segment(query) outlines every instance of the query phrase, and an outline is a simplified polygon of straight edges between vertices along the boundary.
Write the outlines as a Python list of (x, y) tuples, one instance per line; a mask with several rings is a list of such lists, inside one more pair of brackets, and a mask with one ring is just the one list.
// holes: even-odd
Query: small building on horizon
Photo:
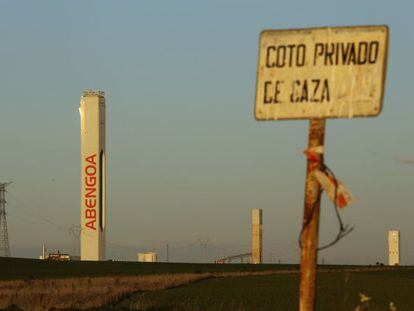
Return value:
[(137, 256), (138, 262), (157, 262), (157, 253), (153, 252), (146, 252), (144, 253), (138, 253)]

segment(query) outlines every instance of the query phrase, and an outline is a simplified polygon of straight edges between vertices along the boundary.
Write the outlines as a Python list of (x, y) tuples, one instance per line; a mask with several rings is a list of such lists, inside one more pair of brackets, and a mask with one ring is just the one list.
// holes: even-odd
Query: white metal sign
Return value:
[(256, 89), (255, 114), (256, 120), (300, 119), (321, 118), (346, 118), (376, 116), (381, 112), (384, 89), (388, 42), (388, 26), (359, 26), (357, 27), (335, 27), (288, 30), (266, 30), (261, 33), (260, 40), (257, 84)]

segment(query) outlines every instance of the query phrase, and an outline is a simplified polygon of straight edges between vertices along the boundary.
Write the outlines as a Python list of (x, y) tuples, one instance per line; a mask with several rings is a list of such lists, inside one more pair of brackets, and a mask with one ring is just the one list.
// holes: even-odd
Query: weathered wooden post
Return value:
[[(318, 237), (319, 227), (319, 222), (321, 195), (321, 187), (313, 172), (316, 169), (321, 169), (321, 163), (323, 163), (323, 152), (315, 153), (316, 161), (312, 161), (308, 159), (307, 164), (304, 211), (301, 238), (302, 242), (301, 255), (300, 280), (300, 310), (313, 310), (315, 301), (316, 289), (316, 277)], [(310, 119), (308, 150), (319, 148), (323, 151), (325, 128), (325, 119)]]

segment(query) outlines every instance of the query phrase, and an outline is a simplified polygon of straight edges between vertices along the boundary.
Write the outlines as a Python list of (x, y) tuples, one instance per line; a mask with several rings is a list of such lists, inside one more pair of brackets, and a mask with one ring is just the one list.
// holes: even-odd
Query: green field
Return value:
[[(293, 264), (263, 264), (259, 265), (243, 264), (206, 264), (184, 263), (147, 263), (111, 261), (97, 262), (71, 261), (65, 262), (32, 259), (14, 258), (4, 258), (0, 257), (0, 280), (27, 279), (62, 278), (75, 277), (89, 277), (120, 275), (142, 275), (153, 274), (176, 273), (197, 273), (220, 272), (249, 272), (274, 270), (298, 270), (300, 266)], [(320, 268), (327, 269), (359, 268), (359, 266), (324, 265)]]
[[(69, 278), (108, 276), (122, 276), (176, 273), (243, 272), (274, 271), (290, 270), (289, 274), (260, 275), (235, 277), (219, 274), (214, 277), (179, 287), (159, 291), (131, 292), (127, 298), (124, 298), (103, 309), (126, 310), (130, 309), (152, 311), (159, 310), (298, 310), (298, 288), (299, 278), (297, 265), (274, 265), (227, 264), (223, 265), (211, 264), (113, 262), (82, 262), (78, 261), (66, 262), (45, 261), (29, 259), (7, 258), (0, 258), (0, 280), (23, 280)], [(382, 267), (383, 271), (349, 271), (349, 269), (367, 270), (371, 268), (362, 266), (325, 266), (319, 266), (317, 310), (355, 310), (360, 301), (359, 292), (372, 298), (369, 309), (359, 310), (389, 310), (390, 301), (396, 304), (398, 310), (414, 310), (414, 267)]]
[[(220, 310), (298, 310), (298, 275), (287, 275), (254, 276), (211, 279), (178, 288), (155, 292), (139, 293), (117, 304), (113, 309), (120, 310), (124, 309), (147, 310)], [(397, 310), (414, 310), (414, 269), (409, 270), (402, 270), (375, 272), (344, 272), (318, 273), (318, 291), (317, 310), (337, 311), (346, 310), (354, 310), (360, 303), (359, 292), (372, 298), (367, 309), (361, 307), (361, 310), (390, 310), (388, 305), (392, 302), (397, 306)]]
[(33, 279), (57, 278), (110, 276), (117, 275), (143, 275), (154, 274), (177, 273), (196, 273), (219, 272), (260, 271), (290, 269), (298, 269), (298, 265), (278, 264), (251, 265), (249, 264), (232, 264), (228, 265), (208, 264), (170, 263), (148, 263), (108, 261), (102, 262), (86, 262), (76, 261), (62, 262), (32, 259), (12, 258), (0, 258), (0, 280)]

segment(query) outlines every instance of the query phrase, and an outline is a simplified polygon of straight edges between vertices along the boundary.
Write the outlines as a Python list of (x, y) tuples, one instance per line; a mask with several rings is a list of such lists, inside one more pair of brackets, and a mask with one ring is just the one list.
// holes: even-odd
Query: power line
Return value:
[(34, 205), (32, 204), (31, 206), (36, 208), (37, 212), (31, 211), (33, 210), (27, 206), (29, 205), (26, 204), (11, 193), (8, 192), (13, 201), (14, 200), (18, 203), (16, 204), (8, 202), (14, 207), (23, 211), (27, 214), (33, 217), (37, 218), (50, 225), (54, 226), (58, 229), (66, 232), (66, 228), (63, 226), (48, 218), (41, 215), (42, 211)]
[(20, 220), (24, 222), (29, 223), (33, 225), (38, 225), (39, 223), (40, 222), (35, 222), (26, 218), (19, 216), (21, 215), (15, 215), (12, 211), (12, 214), (9, 210), (7, 213), (8, 217), (9, 215), (9, 220), (11, 219), (15, 219)]

